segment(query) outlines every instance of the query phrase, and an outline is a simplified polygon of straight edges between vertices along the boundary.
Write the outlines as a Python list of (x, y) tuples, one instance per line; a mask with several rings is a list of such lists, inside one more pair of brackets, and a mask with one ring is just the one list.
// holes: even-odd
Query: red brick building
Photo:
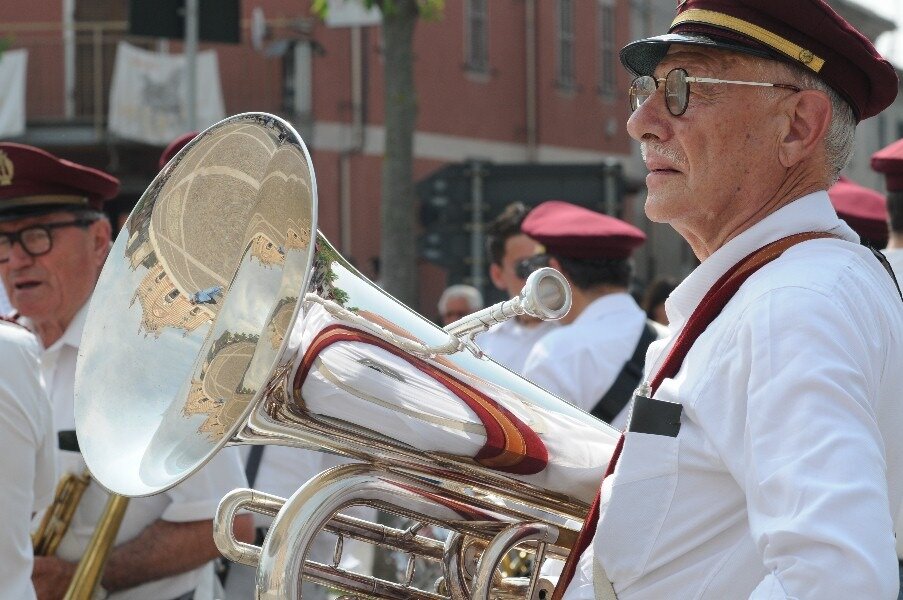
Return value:
[[(419, 110), (415, 140), (415, 176), (420, 180), (447, 163), (476, 159), (505, 163), (596, 163), (628, 160), (632, 149), (625, 130), (627, 74), (618, 63), (617, 52), (630, 38), (630, 0), (448, 0), (441, 20), (419, 22), (415, 38), (415, 72)], [(322, 232), (368, 276), (373, 276), (372, 259), (379, 256), (379, 193), (383, 137), (381, 27), (332, 28), (310, 15), (310, 0), (243, 0), (241, 44), (200, 44), (217, 51), (227, 115), (250, 110), (277, 113), (294, 123), (312, 151), (319, 189), (319, 225)], [(62, 0), (58, 2), (7, 3), (0, 8), (0, 35), (13, 48), (28, 47), (27, 131), (20, 141), (41, 146), (62, 155), (109, 170), (124, 180), (122, 210), (134, 202), (155, 173), (160, 148), (113, 138), (105, 128), (115, 44), (122, 38), (149, 49), (181, 52), (181, 43), (127, 36), (128, 2), (124, 0)], [(435, 301), (446, 282), (443, 269), (422, 263), (420, 312), (435, 314)], [(253, 47), (249, 38), (253, 9), (262, 8), (270, 27), (261, 52)]]

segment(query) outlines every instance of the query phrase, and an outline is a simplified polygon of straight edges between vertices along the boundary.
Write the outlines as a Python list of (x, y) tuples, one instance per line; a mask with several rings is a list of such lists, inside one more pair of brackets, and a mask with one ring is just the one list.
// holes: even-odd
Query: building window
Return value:
[(489, 69), (488, 44), (488, 0), (470, 0), (466, 3), (465, 26), (466, 54), (466, 67), (470, 72), (487, 73)]
[(612, 0), (598, 0), (597, 9), (598, 55), (598, 91), (605, 99), (613, 99), (616, 94), (616, 69), (615, 30), (615, 8)]
[(574, 89), (576, 85), (575, 76), (574, 19), (574, 0), (558, 0), (557, 5), (557, 83), (559, 87), (570, 90)]

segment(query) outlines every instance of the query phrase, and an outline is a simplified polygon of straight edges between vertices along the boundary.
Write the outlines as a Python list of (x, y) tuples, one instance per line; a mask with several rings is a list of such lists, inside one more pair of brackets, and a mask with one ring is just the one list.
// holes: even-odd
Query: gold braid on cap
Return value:
[(57, 194), (55, 195), (42, 195), (22, 196), (0, 203), (0, 209), (5, 210), (26, 206), (43, 205), (78, 206), (88, 206), (89, 200), (87, 197), (72, 195)]
[(814, 72), (819, 73), (825, 63), (824, 59), (815, 55), (809, 50), (801, 47), (782, 37), (756, 25), (735, 17), (714, 11), (699, 9), (690, 9), (677, 15), (671, 25), (672, 30), (676, 25), (689, 22), (715, 26), (742, 34), (778, 51), (799, 62)]

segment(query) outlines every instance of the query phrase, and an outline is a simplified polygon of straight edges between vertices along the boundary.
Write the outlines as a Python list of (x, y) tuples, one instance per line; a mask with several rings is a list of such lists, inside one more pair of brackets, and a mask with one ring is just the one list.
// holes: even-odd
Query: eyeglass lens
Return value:
[(56, 223), (27, 227), (18, 231), (6, 233), (0, 233), (0, 264), (9, 260), (13, 244), (18, 241), (29, 256), (39, 256), (49, 253), (53, 245), (51, 230), (60, 228), (77, 227), (84, 228), (93, 223), (95, 219), (78, 219), (72, 222)]
[(14, 241), (19, 241), (27, 253), (33, 256), (41, 255), (50, 251), (51, 243), (50, 232), (46, 229), (39, 226), (24, 229), (15, 234), (10, 234), (0, 235), (0, 261), (4, 262), (8, 260)]
[[(686, 110), (688, 105), (689, 91), (686, 70), (679, 68), (675, 68), (668, 73), (665, 79), (665, 104), (671, 114), (675, 116), (681, 116)], [(651, 96), (655, 93), (659, 82), (654, 77), (646, 75), (638, 77), (632, 82), (629, 93), (631, 111), (635, 111)]]

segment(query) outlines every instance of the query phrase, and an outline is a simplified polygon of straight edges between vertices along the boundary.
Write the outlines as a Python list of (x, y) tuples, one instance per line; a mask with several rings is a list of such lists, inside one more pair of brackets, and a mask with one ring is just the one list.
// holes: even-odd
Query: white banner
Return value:
[[(164, 145), (191, 129), (187, 121), (187, 72), (185, 56), (146, 51), (121, 41), (118, 45), (112, 81), (110, 100), (109, 130), (120, 137), (153, 144)], [(197, 68), (196, 129), (203, 129), (225, 117), (225, 113), (216, 52), (209, 50), (197, 53)]]
[(22, 49), (4, 51), (0, 57), (0, 110), (0, 138), (19, 136), (25, 132), (25, 103), (27, 59), (27, 50)]

